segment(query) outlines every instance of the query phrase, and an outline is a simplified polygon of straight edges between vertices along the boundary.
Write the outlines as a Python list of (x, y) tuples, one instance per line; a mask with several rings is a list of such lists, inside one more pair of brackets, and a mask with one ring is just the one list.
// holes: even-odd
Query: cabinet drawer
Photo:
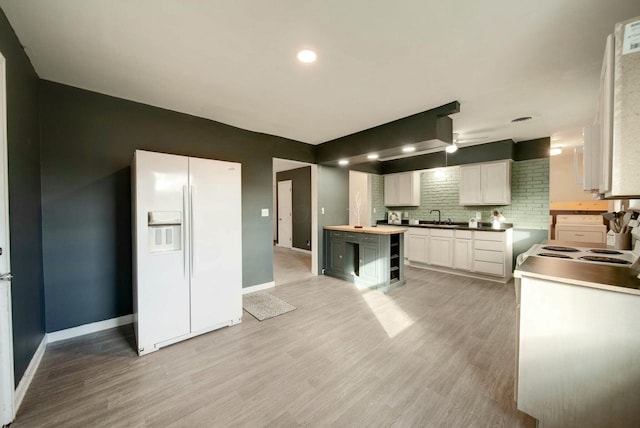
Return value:
[(500, 276), (504, 276), (504, 264), (500, 263), (495, 263), (475, 260), (474, 263), (474, 270), (475, 272), (488, 274)]
[(475, 250), (474, 255), (474, 260), (479, 261), (491, 262), (498, 263), (504, 263), (504, 252), (498, 251), (479, 250)]
[(441, 229), (437, 229), (435, 228), (430, 230), (430, 236), (435, 237), (445, 237), (452, 238), (453, 236), (453, 230)]
[(604, 232), (596, 231), (578, 231), (556, 230), (556, 239), (559, 240), (581, 242), (606, 243), (606, 236)]
[(360, 240), (360, 234), (358, 233), (349, 232), (345, 232), (345, 239), (352, 242), (359, 242)]
[(431, 236), (440, 236), (444, 238), (453, 238), (453, 230), (449, 229), (431, 229), (431, 231), (429, 232)]
[(466, 230), (456, 230), (455, 233), (455, 237), (458, 239), (471, 239), (472, 235), (472, 231)]
[(413, 227), (415, 228), (409, 228), (408, 232), (409, 236), (428, 236), (429, 234), (429, 229), (425, 228), (419, 228)]
[(475, 239), (478, 240), (495, 241), (504, 242), (505, 240), (505, 233), (503, 232), (493, 232), (479, 231), (475, 231)]
[(482, 250), (501, 251), (503, 252), (505, 248), (505, 244), (503, 242), (489, 241), (485, 241), (476, 239), (474, 242), (474, 248), (477, 250)]
[(378, 235), (370, 234), (362, 234), (360, 241), (363, 243), (368, 243), (377, 244), (379, 239)]
[(345, 235), (345, 233), (341, 231), (330, 231), (330, 237), (333, 239), (344, 239)]

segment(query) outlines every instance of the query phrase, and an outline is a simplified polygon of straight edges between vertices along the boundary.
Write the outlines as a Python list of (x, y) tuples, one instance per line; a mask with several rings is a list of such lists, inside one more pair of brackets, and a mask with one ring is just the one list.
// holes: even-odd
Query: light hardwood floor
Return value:
[(300, 280), (306, 278), (312, 277), (311, 270), (311, 252), (306, 252), (298, 251), (282, 247), (274, 246), (274, 281), (277, 286)]
[(348, 283), (325, 276), (307, 278), (277, 287), (270, 292), (297, 307), (295, 311), (261, 322), (244, 312), (243, 323), (180, 343), (142, 357), (135, 356), (132, 327), (110, 330), (50, 345), (12, 427), (225, 427), (229, 426), (274, 427), (316, 426), (361, 427), (534, 427), (534, 420), (516, 410), (513, 395), (515, 297), (512, 284), (503, 285), (407, 267), (407, 284), (385, 295), (374, 291), (359, 291)]

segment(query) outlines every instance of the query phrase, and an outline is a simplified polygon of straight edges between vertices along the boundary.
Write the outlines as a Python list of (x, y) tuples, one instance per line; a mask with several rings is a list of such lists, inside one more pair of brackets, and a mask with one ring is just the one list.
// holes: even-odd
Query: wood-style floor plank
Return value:
[[(351, 284), (329, 277), (309, 277), (307, 264), (295, 262), (301, 268), (295, 281), (295, 267), (290, 266), (282, 276), (286, 281), (270, 292), (297, 307), (295, 311), (261, 322), (245, 312), (242, 323), (174, 345), (140, 358), (135, 355), (131, 325), (49, 345), (12, 428), (33, 427), (210, 427), (225, 426), (280, 427), (310, 426), (399, 427), (534, 427), (536, 421), (516, 410), (513, 395), (515, 298), (512, 286), (412, 268), (406, 268), (407, 284), (386, 294), (358, 290)], [(275, 262), (288, 254), (281, 251)]]

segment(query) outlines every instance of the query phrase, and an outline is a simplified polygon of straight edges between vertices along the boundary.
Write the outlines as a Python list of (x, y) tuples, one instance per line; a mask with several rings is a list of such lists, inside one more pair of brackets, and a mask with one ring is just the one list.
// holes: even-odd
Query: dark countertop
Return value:
[[(633, 267), (627, 267), (603, 265), (540, 257), (530, 256), (514, 271), (514, 278), (531, 277), (574, 285), (577, 285), (636, 295), (640, 295), (640, 280), (637, 276), (640, 272)], [(547, 241), (548, 244), (558, 245), (571, 243), (559, 241)], [(590, 244), (591, 248), (597, 245)], [(586, 246), (582, 242), (580, 246)]]
[(399, 226), (413, 228), (435, 228), (442, 229), (465, 230), (472, 230), (496, 232), (503, 232), (514, 227), (512, 223), (502, 223), (502, 227), (498, 229), (493, 228), (491, 223), (478, 223), (478, 228), (470, 228), (467, 221), (463, 223), (457, 222), (453, 222), (449, 225), (444, 222), (439, 223), (428, 221), (421, 221), (418, 225), (408, 223), (408, 220), (403, 220), (401, 225), (389, 225), (386, 220), (380, 220), (376, 222), (379, 225)]

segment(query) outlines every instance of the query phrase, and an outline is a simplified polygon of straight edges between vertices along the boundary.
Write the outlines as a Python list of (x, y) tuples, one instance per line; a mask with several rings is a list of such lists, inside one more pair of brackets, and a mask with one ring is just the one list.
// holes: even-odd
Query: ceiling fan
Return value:
[(481, 143), (489, 140), (489, 137), (473, 137), (469, 136), (465, 137), (461, 137), (459, 133), (453, 133), (453, 140), (452, 144), (446, 147), (445, 149), (447, 153), (453, 153), (457, 151), (461, 147), (469, 145), (473, 145)]

